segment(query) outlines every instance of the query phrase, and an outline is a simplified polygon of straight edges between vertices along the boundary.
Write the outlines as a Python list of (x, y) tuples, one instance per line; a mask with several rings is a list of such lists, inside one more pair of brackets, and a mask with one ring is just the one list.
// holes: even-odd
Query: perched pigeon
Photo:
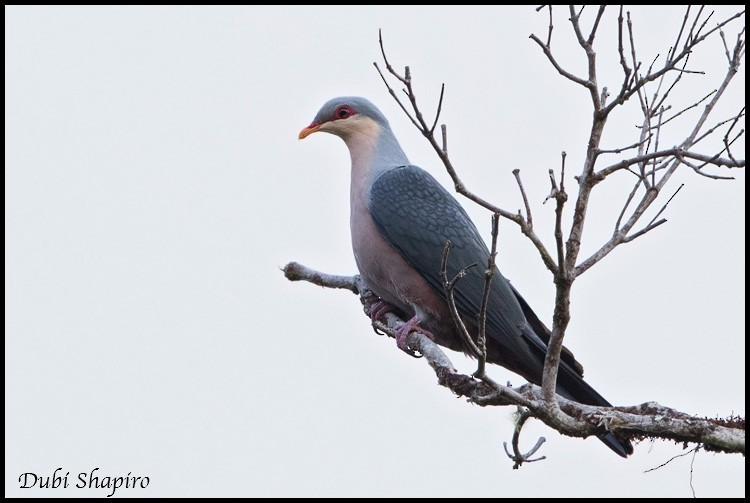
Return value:
[[(455, 198), (427, 172), (410, 163), (382, 113), (368, 100), (358, 97), (340, 97), (328, 101), (320, 110), (311, 124), (299, 133), (300, 140), (317, 131), (327, 132), (341, 137), (349, 148), (351, 159), (350, 225), (354, 255), (361, 277), (381, 300), (374, 305), (371, 315), (376, 318), (389, 309), (410, 320), (398, 332), (397, 343), (400, 348), (410, 353), (405, 336), (415, 327), (430, 334), (437, 344), (471, 354), (456, 329), (448, 307), (440, 273), (444, 248), (448, 240), (452, 244), (446, 269), (450, 278), (470, 264), (479, 264), (457, 283), (454, 294), (457, 308), (472, 335), (476, 338), (478, 319), (485, 281), (484, 271), (490, 253), (473, 222)], [(541, 386), (549, 332), (515, 288), (496, 270), (491, 286), (486, 319), (487, 361), (504, 367)], [(557, 391), (562, 396), (588, 405), (611, 406), (605, 399), (582, 379), (583, 369), (568, 350), (564, 348), (559, 369)], [(599, 437), (611, 450), (624, 457), (633, 452), (632, 444), (609, 433)]]

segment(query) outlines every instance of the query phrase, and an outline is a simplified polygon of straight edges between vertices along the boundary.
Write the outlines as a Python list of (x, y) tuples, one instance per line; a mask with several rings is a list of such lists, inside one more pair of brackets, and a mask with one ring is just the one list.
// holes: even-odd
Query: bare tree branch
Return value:
[[(556, 395), (554, 408), (550, 408), (539, 386), (528, 384), (515, 388), (500, 385), (488, 378), (477, 380), (468, 375), (459, 373), (441, 348), (425, 335), (416, 330), (407, 335), (408, 346), (422, 354), (425, 360), (433, 369), (440, 385), (447, 387), (459, 396), (467, 397), (468, 401), (483, 406), (519, 406), (528, 409), (528, 416), (536, 418), (567, 436), (583, 438), (604, 433), (609, 431), (624, 439), (659, 438), (703, 445), (708, 451), (745, 454), (745, 418), (733, 416), (725, 419), (700, 418), (651, 402), (647, 402), (636, 406), (616, 407), (599, 407), (583, 405)], [(283, 268), (284, 272), (292, 269), (294, 281), (308, 281), (319, 286), (359, 291), (360, 299), (367, 312), (376, 297), (369, 292), (358, 276), (347, 277), (322, 273), (292, 262)], [(390, 337), (395, 339), (395, 331), (406, 322), (393, 313), (386, 313), (385, 323), (378, 321), (374, 323), (375, 327)]]
[(290, 281), (306, 281), (322, 287), (338, 289), (347, 289), (358, 295), (359, 291), (359, 286), (348, 276), (337, 276), (318, 272), (308, 268), (296, 262), (290, 262), (284, 266), (283, 271), (286, 278)]
[(595, 173), (595, 182), (598, 183), (611, 174), (617, 171), (631, 166), (635, 164), (645, 163), (653, 160), (674, 157), (693, 159), (717, 166), (721, 166), (731, 168), (745, 168), (745, 160), (735, 160), (702, 154), (685, 150), (679, 147), (673, 147), (660, 151), (652, 152), (638, 156), (626, 159), (602, 169)]
[(542, 42), (536, 35), (532, 34), (530, 38), (539, 45), (550, 62), (561, 75), (574, 82), (586, 88), (590, 88), (591, 84), (585, 80), (563, 69), (552, 55), (550, 47)]

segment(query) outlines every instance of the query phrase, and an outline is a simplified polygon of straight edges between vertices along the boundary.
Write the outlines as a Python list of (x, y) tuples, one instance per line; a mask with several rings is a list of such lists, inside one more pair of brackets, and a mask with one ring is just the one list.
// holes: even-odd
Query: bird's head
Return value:
[(299, 139), (303, 139), (312, 133), (320, 131), (333, 134), (345, 139), (355, 133), (377, 136), (381, 128), (389, 128), (388, 122), (378, 109), (369, 101), (360, 97), (339, 97), (328, 101), (321, 108), (310, 125), (304, 128), (299, 134)]

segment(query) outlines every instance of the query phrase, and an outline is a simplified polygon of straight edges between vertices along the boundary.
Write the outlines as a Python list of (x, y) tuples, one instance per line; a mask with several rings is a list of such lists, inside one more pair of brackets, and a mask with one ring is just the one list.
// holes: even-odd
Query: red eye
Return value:
[(345, 105), (338, 107), (334, 113), (333, 120), (343, 119), (347, 118), (356, 113), (350, 106)]

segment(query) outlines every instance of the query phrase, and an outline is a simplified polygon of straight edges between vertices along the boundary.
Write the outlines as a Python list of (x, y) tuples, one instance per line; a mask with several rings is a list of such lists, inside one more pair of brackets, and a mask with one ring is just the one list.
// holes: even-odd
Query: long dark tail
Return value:
[[(557, 391), (560, 395), (584, 404), (596, 406), (610, 406), (612, 405), (587, 383), (566, 362), (561, 362), (558, 373), (558, 378)], [(633, 446), (629, 440), (622, 440), (618, 438), (612, 433), (606, 433), (597, 437), (613, 451), (622, 457), (626, 457), (633, 452)]]

